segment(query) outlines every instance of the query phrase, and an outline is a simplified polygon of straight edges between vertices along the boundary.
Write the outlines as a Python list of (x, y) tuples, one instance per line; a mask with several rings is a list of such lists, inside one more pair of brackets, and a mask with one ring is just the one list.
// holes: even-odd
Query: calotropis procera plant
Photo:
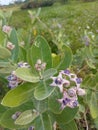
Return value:
[[(74, 130), (77, 129), (74, 119), (76, 114), (77, 114), (79, 107), (79, 103), (78, 96), (84, 95), (85, 93), (84, 89), (80, 88), (80, 84), (82, 81), (81, 79), (77, 77), (77, 75), (72, 73), (68, 68), (71, 66), (72, 58), (72, 53), (70, 48), (64, 45), (62, 48), (61, 53), (59, 57), (58, 61), (57, 58), (53, 57), (52, 56), (51, 50), (46, 40), (41, 36), (37, 36), (34, 42), (28, 50), (24, 49), (26, 48), (20, 49), (22, 47), (18, 45), (18, 39), (17, 34), (15, 30), (11, 29), (11, 31), (8, 37), (9, 38), (10, 45), (9, 43), (5, 45), (5, 47), (2, 46), (2, 55), (0, 63), (2, 66), (0, 70), (1, 73), (4, 74), (4, 78), (9, 82), (7, 82), (7, 86), (10, 90), (6, 93), (1, 102), (1, 106), (0, 106), (2, 111), (0, 119), (0, 125), (6, 128), (11, 129), (25, 129), (32, 130), (30, 129), (39, 130), (51, 130), (55, 127), (59, 126), (62, 130), (65, 124), (67, 128), (70, 123), (73, 125)], [(24, 50), (25, 51), (25, 58), (20, 56), (24, 54)], [(3, 72), (3, 68), (5, 70), (7, 69), (6, 73)], [(5, 50), (7, 54), (5, 57)], [(16, 48), (17, 50), (17, 55), (16, 52)], [(5, 34), (3, 35), (7, 35), (9, 34)], [(10, 40), (11, 36), (12, 40)], [(2, 65), (3, 63), (5, 66)], [(57, 125), (54, 124), (56, 123)]]
[[(77, 115), (81, 111), (86, 112), (80, 109), (82, 105), (82, 109), (84, 104), (90, 108), (90, 112), (96, 124), (97, 124), (98, 120), (97, 97), (98, 97), (97, 92), (97, 83), (98, 79), (97, 68), (97, 49), (98, 45), (95, 49), (92, 45), (85, 47), (85, 54), (90, 54), (91, 56), (88, 55), (84, 56), (88, 59), (92, 58), (94, 68), (88, 70), (94, 75), (89, 75), (82, 78), (79, 75), (82, 68), (79, 69), (79, 73), (72, 70), (74, 67), (72, 61), (73, 57), (71, 49), (67, 46), (62, 44), (57, 48), (60, 49), (58, 54), (52, 54), (50, 47), (46, 40), (41, 36), (37, 36), (32, 45), (30, 43), (30, 38), (28, 35), (28, 39), (24, 40), (25, 36), (22, 40), (20, 33), (13, 28), (5, 24), (4, 19), (0, 35), (0, 78), (4, 84), (4, 81), (7, 89), (8, 87), (8, 91), (5, 95), (1, 101), (0, 110), (0, 125), (5, 128), (9, 129), (30, 130), (55, 130), (59, 127), (60, 130), (78, 130), (74, 119), (77, 119)], [(88, 64), (85, 63), (87, 67)], [(87, 49), (89, 53), (87, 53)], [(78, 59), (76, 56), (76, 60)]]

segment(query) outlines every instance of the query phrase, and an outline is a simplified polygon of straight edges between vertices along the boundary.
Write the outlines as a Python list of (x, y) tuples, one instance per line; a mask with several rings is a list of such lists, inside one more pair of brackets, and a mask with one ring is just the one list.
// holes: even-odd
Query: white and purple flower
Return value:
[(78, 106), (78, 104), (77, 95), (76, 95), (72, 97), (71, 98), (65, 90), (63, 93), (63, 98), (59, 99), (58, 100), (59, 103), (61, 103), (61, 107), (62, 111), (65, 107), (68, 107), (73, 108)]
[(60, 74), (56, 77), (51, 77), (51, 78), (53, 81), (54, 82), (50, 84), (50, 86), (54, 86), (59, 87), (61, 93), (62, 91), (63, 93), (63, 85), (66, 86), (64, 85), (69, 86), (70, 84), (71, 83), (67, 80), (63, 78), (61, 73), (58, 73)]
[[(24, 81), (22, 80), (15, 75), (15, 71), (12, 71), (11, 75), (8, 76), (7, 79), (9, 83), (8, 82), (8, 87), (11, 89), (16, 87), (21, 83)], [(18, 68), (29, 68), (31, 66), (26, 62), (19, 62), (18, 64)]]
[[(82, 80), (82, 78), (78, 78), (76, 74), (72, 73), (71, 73), (69, 69), (64, 70), (60, 71), (59, 75), (56, 77), (51, 77), (53, 81), (50, 85), (50, 86), (54, 86), (59, 87), (60, 91), (61, 92), (63, 93), (63, 97), (60, 99), (58, 99), (58, 102), (61, 103), (61, 107), (62, 111), (65, 107), (68, 107), (73, 108), (78, 106), (79, 105), (78, 100), (78, 96), (82, 96), (86, 94), (85, 90), (81, 88), (80, 87)], [(74, 87), (73, 85), (74, 83)]]

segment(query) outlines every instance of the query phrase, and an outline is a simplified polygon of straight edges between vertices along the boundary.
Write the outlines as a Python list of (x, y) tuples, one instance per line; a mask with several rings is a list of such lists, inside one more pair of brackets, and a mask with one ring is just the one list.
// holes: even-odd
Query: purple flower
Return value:
[(78, 106), (78, 101), (76, 99), (73, 103), (73, 108)]
[(82, 78), (76, 78), (76, 83), (79, 84), (82, 82)]
[(63, 93), (63, 85), (65, 84), (69, 84), (71, 83), (67, 80), (62, 78), (62, 74), (60, 72), (59, 75), (56, 77), (51, 77), (53, 81), (53, 83), (49, 85), (51, 86), (55, 86), (59, 87), (61, 93), (62, 91)]
[(18, 65), (19, 68), (29, 68), (31, 66), (26, 62), (19, 62)]
[(78, 106), (78, 102), (76, 102), (77, 100), (77, 96), (71, 97), (70, 97), (66, 91), (64, 91), (63, 96), (63, 98), (62, 99), (58, 99), (58, 102), (61, 103), (61, 107), (62, 111), (65, 107), (69, 106), (67, 107), (73, 108), (77, 106)]
[(70, 70), (66, 69), (67, 70), (62, 70), (61, 73), (68, 76), (69, 74), (70, 76)]
[(70, 71), (68, 70), (64, 70), (65, 75), (66, 74), (70, 74)]

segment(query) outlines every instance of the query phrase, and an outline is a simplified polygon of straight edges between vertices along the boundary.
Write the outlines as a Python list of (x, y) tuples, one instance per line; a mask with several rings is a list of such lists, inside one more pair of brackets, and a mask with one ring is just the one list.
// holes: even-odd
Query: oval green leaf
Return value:
[(73, 54), (72, 56), (72, 52), (71, 49), (67, 46), (64, 45), (62, 49), (61, 55), (62, 55), (60, 63), (56, 68), (59, 70), (63, 70), (67, 68), (71, 65)]
[(57, 73), (57, 70), (53, 68), (46, 70), (43, 74), (42, 76), (44, 80), (46, 80), (50, 78), (52, 76)]
[(5, 59), (10, 58), (11, 54), (11, 52), (7, 49), (3, 47), (0, 46), (0, 59), (3, 59), (1, 60)]
[(62, 94), (56, 89), (55, 89), (53, 93), (52, 93), (50, 97), (49, 95), (48, 102), (49, 110), (56, 114), (60, 114), (62, 112), (61, 105), (57, 100), (57, 99), (61, 99)]
[(32, 67), (33, 71), (35, 69), (35, 65), (38, 59), (41, 59), (43, 63), (44, 61), (46, 64), (46, 69), (50, 69), (52, 66), (52, 65), (51, 50), (46, 40), (41, 36), (37, 36), (37, 38), (35, 40), (34, 44), (33, 44), (31, 49), (29, 50), (27, 55), (27, 59), (29, 63)]
[(35, 83), (39, 81), (40, 81), (40, 79), (38, 75), (33, 74), (32, 70), (29, 68), (19, 68), (15, 71), (15, 75), (21, 79), (25, 81)]
[(45, 81), (41, 81), (37, 88), (35, 89), (34, 93), (34, 97), (38, 100), (42, 100), (50, 96), (54, 90), (55, 88), (56, 87), (52, 87), (48, 84), (51, 84), (51, 81), (49, 80)]
[(35, 119), (36, 119), (39, 114), (36, 112), (31, 111), (33, 110), (27, 110), (22, 113), (21, 114), (17, 119), (16, 118), (15, 124), (20, 125), (26, 125), (30, 123)]
[(4, 128), (13, 129), (17, 129), (24, 128), (22, 129), (26, 128), (26, 124), (25, 126), (23, 125), (24, 126), (18, 125), (15, 124), (15, 120), (13, 118), (12, 120), (12, 115), (16, 113), (17, 112), (22, 112), (31, 108), (34, 109), (33, 105), (31, 101), (28, 102), (20, 106), (15, 108), (11, 108), (5, 111), (4, 113), (0, 118), (0, 125), (4, 127)]
[(25, 83), (19, 86), (14, 89), (10, 90), (4, 97), (1, 103), (2, 105), (10, 107), (15, 107), (20, 105), (29, 100), (33, 95), (33, 90), (35, 89), (36, 85), (36, 84), (29, 83)]
[(14, 44), (12, 45), (15, 45), (15, 48), (11, 51), (12, 53), (12, 59), (15, 63), (17, 61), (18, 57), (19, 49), (18, 42), (18, 38), (17, 33), (15, 29), (12, 29), (12, 30), (9, 37), (9, 41)]

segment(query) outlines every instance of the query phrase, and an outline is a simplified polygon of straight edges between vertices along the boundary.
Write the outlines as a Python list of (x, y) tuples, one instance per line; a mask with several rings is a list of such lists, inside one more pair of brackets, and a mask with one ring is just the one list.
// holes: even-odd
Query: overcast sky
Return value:
[[(3, 5), (8, 5), (8, 4), (13, 2), (18, 0), (0, 0), (0, 4)], [(25, 0), (23, 0), (23, 1), (24, 1)]]

